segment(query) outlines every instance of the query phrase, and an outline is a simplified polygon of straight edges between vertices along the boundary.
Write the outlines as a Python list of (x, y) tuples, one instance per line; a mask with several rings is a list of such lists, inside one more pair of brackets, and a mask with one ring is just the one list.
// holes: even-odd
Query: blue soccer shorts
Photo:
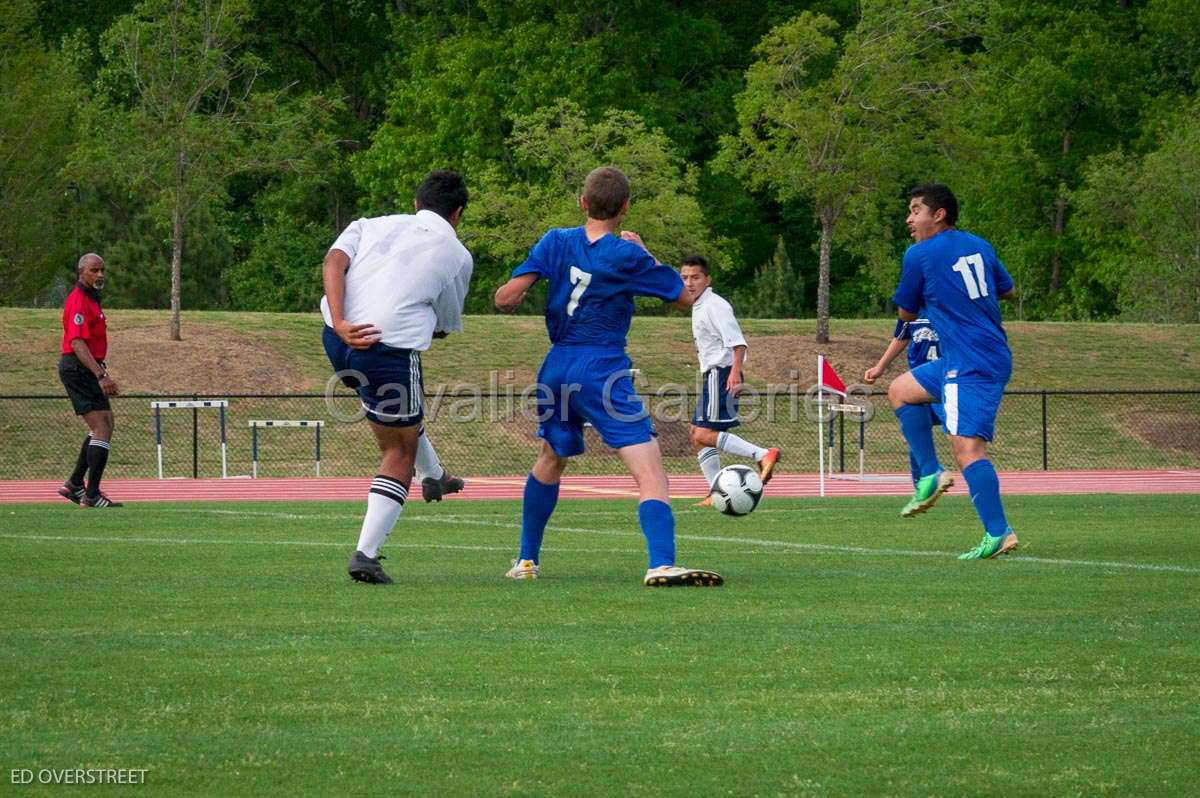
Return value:
[(691, 422), (693, 426), (720, 431), (728, 430), (739, 425), (738, 412), (739, 397), (729, 394), (726, 383), (733, 367), (715, 367), (704, 372), (697, 406)]
[(547, 354), (538, 373), (538, 399), (539, 437), (545, 440), (559, 457), (577, 456), (585, 452), (583, 429), (585, 422), (591, 424), (609, 447), (616, 449), (647, 442), (656, 436), (651, 419), (635, 389), (631, 376), (632, 362), (622, 349), (555, 344)]
[(325, 326), (323, 334), (324, 349), (334, 370), (344, 384), (358, 393), (367, 418), (374, 423), (385, 426), (406, 427), (421, 424), (423, 420), (423, 378), (419, 351), (390, 347), (378, 342), (365, 350), (354, 349), (345, 344), (329, 326)]
[(988, 442), (993, 441), (995, 421), (1003, 397), (1006, 381), (990, 381), (974, 378), (965, 382), (958, 380), (956, 369), (951, 369), (945, 358), (923, 364), (910, 372), (919, 384), (932, 396), (940, 400), (943, 414), (941, 420), (944, 431), (951, 435), (966, 437), (978, 437)]

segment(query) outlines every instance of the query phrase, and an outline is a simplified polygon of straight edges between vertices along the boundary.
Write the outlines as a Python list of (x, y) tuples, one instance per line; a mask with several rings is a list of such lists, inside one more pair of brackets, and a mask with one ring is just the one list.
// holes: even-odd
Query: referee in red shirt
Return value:
[(117, 383), (108, 374), (105, 362), (107, 351), (106, 319), (99, 302), (99, 292), (105, 285), (105, 263), (99, 255), (89, 252), (78, 261), (78, 281), (66, 299), (62, 318), (63, 330), (59, 375), (77, 415), (81, 416), (90, 432), (84, 440), (74, 470), (58, 494), (83, 507), (109, 507), (122, 506), (101, 493), (100, 484), (109, 453), (114, 420), (109, 398), (119, 394)]

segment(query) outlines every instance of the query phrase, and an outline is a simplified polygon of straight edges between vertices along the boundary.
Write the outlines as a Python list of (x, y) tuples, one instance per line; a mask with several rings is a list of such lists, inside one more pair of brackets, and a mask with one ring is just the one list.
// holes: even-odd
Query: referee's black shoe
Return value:
[(79, 505), (85, 493), (85, 489), (84, 485), (78, 485), (73, 483), (68, 480), (64, 484), (58, 491), (59, 495), (75, 504)]
[(463, 490), (465, 483), (463, 479), (451, 476), (448, 471), (443, 470), (443, 476), (439, 479), (428, 477), (423, 479), (421, 484), (423, 500), (427, 503), (435, 501), (440, 502), (443, 496), (459, 492)]
[(373, 558), (369, 557), (362, 552), (356, 550), (350, 557), (348, 568), (349, 575), (356, 581), (372, 584), (390, 584), (394, 582), (383, 570), (379, 561), (385, 557)]
[(81, 507), (88, 508), (99, 508), (122, 507), (122, 503), (111, 500), (103, 492), (98, 492), (96, 496), (83, 495), (79, 503)]

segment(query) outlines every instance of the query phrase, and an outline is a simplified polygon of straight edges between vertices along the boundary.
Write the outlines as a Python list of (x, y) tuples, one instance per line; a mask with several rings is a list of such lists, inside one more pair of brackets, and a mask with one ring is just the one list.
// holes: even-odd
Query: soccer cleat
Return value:
[(532, 560), (525, 559), (521, 560), (513, 560), (513, 566), (504, 574), (508, 578), (518, 580), (537, 580), (539, 573), (539, 566)]
[(75, 504), (79, 505), (85, 494), (85, 487), (81, 485), (72, 484), (68, 479), (58, 491), (59, 495)]
[(714, 572), (701, 569), (693, 569), (672, 565), (648, 569), (644, 578), (644, 585), (651, 587), (696, 586), (722, 586), (724, 581), (722, 576)]
[(779, 448), (768, 448), (766, 455), (757, 462), (759, 469), (759, 474), (761, 481), (764, 485), (768, 483), (773, 475), (773, 471), (780, 459), (780, 453)]
[(372, 558), (357, 550), (349, 558), (348, 571), (349, 575), (356, 581), (372, 584), (392, 584), (394, 580), (385, 573), (380, 562), (385, 557)]
[(122, 503), (111, 500), (100, 491), (95, 497), (84, 494), (79, 502), (80, 506), (86, 508), (98, 508), (123, 507)]
[(1004, 535), (996, 537), (991, 536), (985, 533), (981, 542), (976, 548), (959, 555), (958, 559), (963, 560), (989, 559), (1001, 556), (1016, 549), (1018, 545), (1018, 538), (1009, 528)]
[(702, 500), (692, 505), (692, 506), (697, 507), (713, 507), (713, 499), (711, 493)]
[(954, 478), (942, 469), (935, 473), (919, 479), (913, 497), (902, 509), (900, 515), (904, 517), (912, 517), (928, 511), (942, 494), (946, 492), (954, 483)]
[(453, 477), (443, 469), (443, 476), (439, 479), (428, 477), (424, 478), (421, 483), (422, 495), (425, 502), (441, 501), (442, 496), (462, 491), (465, 485), (464, 479)]

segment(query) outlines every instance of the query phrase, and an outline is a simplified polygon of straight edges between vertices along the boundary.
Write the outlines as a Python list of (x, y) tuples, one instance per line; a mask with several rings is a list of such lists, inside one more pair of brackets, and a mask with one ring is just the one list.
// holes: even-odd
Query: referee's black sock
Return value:
[(91, 438), (90, 434), (84, 438), (74, 470), (68, 480), (71, 485), (83, 485), (85, 475), (88, 465), (88, 454)]
[(92, 439), (89, 444), (87, 453), (88, 477), (86, 492), (87, 497), (94, 498), (100, 493), (100, 483), (110, 450), (110, 442), (97, 439)]

